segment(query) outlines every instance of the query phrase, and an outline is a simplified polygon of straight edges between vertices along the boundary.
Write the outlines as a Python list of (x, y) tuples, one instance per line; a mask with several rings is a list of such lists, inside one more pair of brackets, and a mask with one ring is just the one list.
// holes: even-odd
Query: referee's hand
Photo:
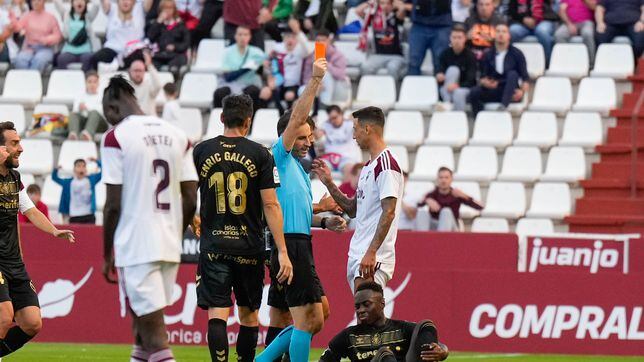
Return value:
[(292, 282), (293, 276), (293, 268), (290, 260), (286, 251), (281, 251), (283, 252), (279, 252), (278, 257), (280, 267), (279, 271), (277, 275), (277, 279), (279, 283), (283, 283), (286, 281), (289, 286)]
[(9, 154), (6, 148), (6, 146), (0, 146), (0, 164), (4, 164), (7, 159), (9, 158)]

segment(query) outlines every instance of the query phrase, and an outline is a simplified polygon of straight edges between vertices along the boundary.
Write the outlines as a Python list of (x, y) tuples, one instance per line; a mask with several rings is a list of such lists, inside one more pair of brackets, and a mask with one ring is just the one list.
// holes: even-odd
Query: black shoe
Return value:
[(406, 362), (415, 362), (419, 361), (421, 351), (423, 347), (420, 343), (418, 339), (422, 332), (429, 333), (433, 335), (437, 340), (432, 342), (437, 342), (438, 338), (438, 333), (436, 328), (434, 324), (431, 320), (423, 320), (417, 323), (412, 334), (411, 340), (409, 345), (409, 349), (405, 359)]
[(381, 347), (377, 352), (375, 356), (373, 357), (371, 361), (374, 362), (381, 362), (396, 361), (396, 359), (394, 353), (387, 347)]

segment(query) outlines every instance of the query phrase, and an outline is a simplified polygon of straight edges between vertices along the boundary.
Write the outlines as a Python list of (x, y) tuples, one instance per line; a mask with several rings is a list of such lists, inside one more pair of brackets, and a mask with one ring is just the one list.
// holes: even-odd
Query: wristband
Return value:
[(327, 227), (326, 228), (326, 223), (327, 217), (323, 217), (321, 221), (321, 224), (320, 225), (322, 229), (326, 229)]

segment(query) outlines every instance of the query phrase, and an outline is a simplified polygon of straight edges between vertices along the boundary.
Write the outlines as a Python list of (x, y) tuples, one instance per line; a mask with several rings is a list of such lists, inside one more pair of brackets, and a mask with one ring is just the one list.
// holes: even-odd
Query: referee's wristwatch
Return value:
[(324, 217), (321, 219), (321, 223), (320, 226), (322, 229), (326, 229), (327, 228), (326, 223), (326, 222), (328, 218), (329, 217)]

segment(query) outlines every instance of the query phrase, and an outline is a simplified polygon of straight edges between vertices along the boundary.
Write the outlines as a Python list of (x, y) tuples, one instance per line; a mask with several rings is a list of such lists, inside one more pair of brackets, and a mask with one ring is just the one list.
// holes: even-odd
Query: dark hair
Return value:
[(250, 96), (246, 94), (232, 94), (223, 98), (222, 103), (223, 108), (222, 113), (222, 117), (224, 125), (229, 128), (238, 128), (242, 126), (247, 119), (252, 118), (253, 114), (253, 102)]
[(112, 100), (122, 100), (127, 97), (131, 97), (136, 99), (135, 92), (134, 88), (129, 81), (125, 79), (122, 75), (116, 75), (111, 78), (108, 85), (104, 91), (104, 97), (107, 97)]
[(36, 184), (31, 184), (27, 187), (26, 192), (29, 194), (37, 193), (41, 193), (41, 188)]
[(245, 29), (252, 33), (252, 31), (249, 26), (243, 25), (238, 25), (235, 30), (235, 34), (237, 31), (237, 29), (241, 29), (239, 28)]
[(453, 173), (453, 172), (450, 168), (443, 166), (439, 168), (437, 173), (440, 173), (445, 171), (450, 173), (451, 176)]
[[(278, 137), (281, 136), (286, 129), (289, 123), (292, 114), (292, 110), (288, 110), (281, 116), (277, 124), (277, 129)], [(315, 121), (309, 116), (308, 115), (306, 121), (309, 126), (310, 126), (312, 131), (316, 129)]]
[(163, 87), (163, 91), (167, 94), (173, 95), (177, 93), (177, 88), (176, 84), (172, 82), (167, 82)]
[(330, 31), (324, 28), (317, 30), (316, 36), (319, 36), (330, 37)]
[(384, 128), (385, 122), (385, 117), (383, 112), (379, 107), (369, 106), (356, 111), (352, 113), (353, 117), (358, 120), (358, 122), (362, 124), (365, 123), (371, 123)]
[(455, 23), (452, 27), (451, 32), (462, 32), (463, 34), (467, 34), (467, 33), (466, 29), (464, 25), (460, 23)]
[(81, 164), (86, 164), (86, 161), (83, 159), (76, 159), (74, 162), (74, 167), (77, 166), (77, 165), (83, 163)]
[(339, 113), (342, 113), (342, 109), (337, 105), (329, 105), (326, 109), (327, 114), (332, 113), (330, 112), (335, 111)]
[(99, 76), (98, 72), (93, 70), (92, 70), (85, 72), (85, 78), (86, 80), (91, 77), (93, 76), (98, 78)]
[(378, 283), (371, 281), (367, 282), (365, 282), (361, 284), (356, 288), (355, 292), (357, 293), (361, 291), (368, 290), (384, 295), (384, 292), (382, 286), (381, 287)]
[(498, 23), (494, 26), (495, 28), (499, 26), (504, 26), (508, 28), (509, 28), (509, 26), (508, 22), (504, 21), (502, 21)]
[(0, 145), (4, 145), (6, 141), (4, 134), (5, 131), (16, 131), (14, 123), (10, 121), (6, 121), (4, 122), (0, 122)]
[[(85, 20), (86, 15), (88, 8), (88, 0), (84, 0), (85, 4), (85, 7), (82, 13), (81, 12), (80, 20), (86, 21)], [(74, 15), (75, 13), (74, 9), (73, 4), (72, 5), (70, 8), (70, 18), (73, 19), (74, 19)]]

